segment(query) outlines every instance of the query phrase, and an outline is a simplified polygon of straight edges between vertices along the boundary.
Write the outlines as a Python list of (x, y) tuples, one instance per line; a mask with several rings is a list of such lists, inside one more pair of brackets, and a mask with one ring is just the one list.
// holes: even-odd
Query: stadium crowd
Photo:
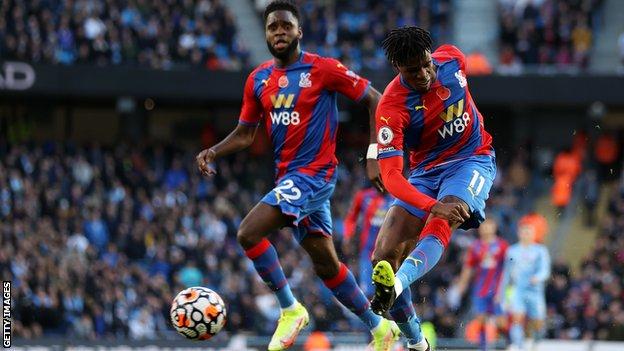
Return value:
[[(172, 297), (186, 286), (203, 285), (218, 290), (228, 305), (227, 331), (269, 335), (280, 313), (275, 299), (258, 277), (236, 242), (236, 229), (247, 210), (270, 188), (272, 173), (269, 160), (242, 154), (219, 161), (217, 177), (211, 179), (201, 178), (195, 168), (194, 154), (163, 145), (146, 146), (121, 144), (111, 148), (96, 145), (80, 146), (68, 143), (0, 144), (0, 275), (13, 279), (15, 308), (14, 330), (17, 335), (29, 338), (44, 335), (70, 335), (75, 338), (122, 338), (141, 339), (177, 337), (169, 326), (168, 311)], [(624, 314), (622, 308), (622, 262), (624, 258), (624, 242), (618, 229), (624, 227), (624, 190), (614, 196), (602, 236), (579, 277), (571, 277), (567, 268), (558, 262), (548, 291), (550, 336), (576, 339), (590, 337), (620, 339)], [(289, 229), (274, 234), (272, 238), (295, 293), (311, 309), (313, 330), (342, 331), (362, 329), (360, 322), (334, 302), (331, 294), (315, 276), (309, 260), (293, 241)], [(472, 233), (457, 236), (445, 257), (415, 292), (415, 302), (421, 319), (433, 322), (439, 337), (458, 337), (459, 316), (448, 305), (447, 289), (459, 273), (461, 253)], [(357, 254), (342, 242), (342, 222), (351, 198), (365, 176), (354, 151), (346, 151), (339, 172), (339, 184), (333, 199), (336, 245), (348, 265), (355, 266)], [(502, 223), (513, 221), (511, 209), (518, 206), (528, 170), (524, 162), (513, 162), (500, 170), (491, 196), (490, 213)]]
[[(82, 0), (41, 0), (33, 1), (7, 0), (0, 3), (0, 58), (22, 60), (39, 63), (66, 64), (125, 65), (163, 69), (198, 67), (214, 70), (220, 69), (237, 70), (249, 67), (249, 52), (238, 36), (233, 14), (221, 0), (108, 0), (104, 1)], [(435, 44), (450, 40), (452, 4), (450, 0), (360, 1), (356, 2), (295, 0), (302, 10), (305, 49), (326, 56), (337, 57), (353, 70), (387, 68), (387, 63), (379, 44), (390, 29), (398, 26), (417, 25), (430, 30)], [(498, 71), (502, 73), (518, 73), (526, 66), (587, 68), (596, 32), (600, 24), (602, 0), (533, 0), (529, 1), (499, 0), (500, 43)], [(253, 0), (258, 11), (262, 12), (269, 0)]]
[[(345, 1), (330, 1), (296, 0), (301, 10), (304, 37), (303, 44), (304, 49), (325, 56), (338, 58), (346, 65), (355, 71), (359, 71), (363, 68), (378, 69), (387, 67), (387, 62), (380, 44), (387, 33), (395, 27), (410, 25), (417, 25), (427, 29), (431, 32), (434, 43), (441, 43), (448, 40), (451, 30), (450, 24), (451, 4), (450, 0), (403, 0), (399, 1), (387, 0)], [(270, 0), (255, 0), (256, 9), (261, 14)]]
[(578, 276), (572, 276), (568, 266), (562, 262), (556, 262), (553, 266), (553, 274), (547, 289), (548, 316), (547, 321), (548, 337), (567, 339), (603, 339), (624, 341), (624, 238), (622, 230), (624, 226), (624, 176), (610, 196), (608, 208), (606, 215), (599, 224), (599, 234), (590, 253), (584, 258)]
[(248, 53), (237, 37), (237, 31), (232, 14), (220, 0), (108, 0), (104, 1), (82, 0), (37, 0), (33, 1), (7, 0), (0, 3), (0, 58), (23, 60), (38, 63), (65, 64), (124, 65), (162, 69), (195, 66), (211, 69), (238, 69), (246, 65)]
[[(27, 337), (56, 333), (81, 338), (129, 337), (135, 339), (162, 337), (172, 333), (168, 325), (168, 309), (173, 295), (185, 286), (204, 285), (217, 290), (228, 304), (227, 330), (270, 334), (279, 312), (273, 296), (257, 276), (249, 260), (245, 258), (235, 239), (237, 227), (243, 215), (269, 188), (271, 177), (270, 161), (244, 154), (221, 161), (215, 179), (200, 178), (193, 161), (193, 155), (162, 146), (147, 147), (119, 145), (111, 149), (96, 145), (80, 147), (71, 143), (3, 145), (0, 150), (0, 216), (1, 220), (0, 271), (3, 277), (12, 277), (16, 294), (15, 333)], [(309, 261), (293, 241), (289, 230), (282, 230), (273, 237), (283, 265), (297, 296), (312, 310), (313, 329), (340, 331), (362, 328), (361, 323), (333, 302), (331, 294), (315, 276)], [(434, 322), (441, 336), (454, 336), (457, 317), (447, 312), (445, 290), (460, 267), (457, 262), (448, 259), (434, 271), (426, 284), (420, 285), (417, 295), (421, 316)], [(358, 157), (352, 152), (339, 169), (340, 179), (334, 198), (335, 231), (337, 246), (343, 249), (341, 219), (346, 212), (352, 195), (361, 184), (364, 174), (361, 168), (353, 164)], [(345, 249), (347, 263), (354, 266), (357, 255)], [(457, 258), (459, 247), (453, 246), (447, 255)]]
[(600, 24), (601, 12), (603, 0), (579, 0), (575, 1), (561, 0), (499, 0), (499, 6), (500, 31), (499, 36), (500, 52), (500, 63), (499, 70), (503, 73), (519, 73), (523, 66), (540, 65), (558, 66), (559, 68), (574, 67), (584, 69), (588, 67), (590, 54), (595, 38), (595, 33)]

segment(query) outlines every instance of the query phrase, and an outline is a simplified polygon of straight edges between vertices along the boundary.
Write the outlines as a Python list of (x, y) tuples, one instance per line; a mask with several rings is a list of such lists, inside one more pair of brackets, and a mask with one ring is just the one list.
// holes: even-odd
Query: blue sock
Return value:
[(520, 348), (524, 347), (523, 346), (524, 340), (524, 332), (521, 324), (517, 323), (513, 323), (510, 332), (511, 343), (516, 346)]
[(411, 292), (408, 286), (397, 298), (388, 313), (397, 324), (399, 328), (408, 341), (409, 344), (416, 344), (420, 342), (423, 337), (421, 332), (420, 321), (413, 306), (411, 299)]
[(400, 267), (396, 274), (396, 277), (401, 280), (402, 286), (404, 290), (407, 290), (410, 285), (431, 270), (438, 262), (444, 250), (444, 246), (439, 239), (431, 235), (428, 235), (418, 243), (416, 247), (405, 260)]
[(289, 286), (281, 266), (274, 246), (266, 238), (250, 249), (245, 251), (246, 256), (251, 259), (257, 272), (270, 289), (275, 293), (281, 308), (285, 308), (293, 305), (296, 301)]
[(334, 295), (344, 306), (357, 315), (362, 322), (371, 330), (377, 326), (381, 322), (381, 317), (373, 313), (370, 308), (370, 304), (359, 287), (353, 275), (345, 265), (341, 262), (339, 272), (335, 277), (324, 280), (324, 284), (331, 290)]

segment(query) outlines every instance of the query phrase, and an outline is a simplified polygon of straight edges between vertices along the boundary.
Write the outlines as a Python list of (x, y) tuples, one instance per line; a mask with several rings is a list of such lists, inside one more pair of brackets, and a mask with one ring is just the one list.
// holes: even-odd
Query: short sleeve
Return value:
[(458, 60), (461, 70), (465, 71), (465, 55), (455, 46), (446, 44), (439, 47), (431, 56), (436, 60), (441, 61), (449, 61), (454, 59)]
[(385, 92), (378, 106), (375, 114), (376, 122), (376, 126), (378, 149), (378, 159), (382, 159), (394, 156), (403, 156), (403, 151), (404, 128), (407, 123), (406, 112), (404, 108), (399, 108), (395, 102), (391, 101), (393, 97), (389, 97)]
[(361, 77), (351, 70), (346, 67), (336, 59), (330, 58), (321, 58), (323, 72), (323, 76), (325, 80), (325, 84), (328, 90), (339, 92), (348, 98), (354, 101), (359, 101), (364, 97), (371, 84), (367, 79)]
[(254, 88), (254, 73), (252, 72), (248, 77), (244, 86), (243, 99), (242, 105), (241, 112), (239, 116), (239, 123), (245, 125), (254, 126), (258, 125), (262, 116), (262, 109), (261, 105), (259, 101), (255, 95)]

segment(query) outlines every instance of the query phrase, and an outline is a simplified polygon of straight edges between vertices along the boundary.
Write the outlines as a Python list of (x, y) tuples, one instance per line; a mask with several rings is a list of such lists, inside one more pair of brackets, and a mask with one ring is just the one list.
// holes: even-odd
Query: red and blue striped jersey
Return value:
[(344, 220), (344, 230), (345, 238), (350, 239), (354, 234), (359, 223), (360, 233), (360, 252), (368, 253), (368, 258), (372, 253), (377, 235), (383, 223), (386, 214), (392, 202), (392, 198), (388, 195), (385, 196), (373, 188), (365, 188), (357, 192), (353, 202)]
[(481, 240), (477, 240), (470, 246), (466, 260), (466, 264), (475, 270), (473, 285), (473, 292), (474, 296), (483, 297), (490, 296), (496, 293), (502, 276), (506, 252), (509, 244), (503, 239), (497, 237), (494, 241), (487, 243)]
[(352, 100), (358, 100), (364, 97), (370, 85), (369, 81), (362, 78), (336, 60), (302, 52), (299, 61), (285, 68), (276, 67), (272, 59), (260, 65), (248, 76), (244, 90), (243, 102), (239, 123), (247, 125), (258, 125), (263, 119), (273, 148), (277, 179), (292, 171), (296, 171), (312, 176), (319, 176), (328, 179), (332, 177), (338, 162), (335, 153), (338, 124), (337, 93), (341, 93)]
[(442, 164), (474, 155), (488, 155), (492, 153), (492, 138), (484, 128), (483, 119), (470, 94), (464, 72), (465, 68), (465, 55), (453, 45), (442, 45), (432, 55), (432, 60), (437, 69), (437, 79), (432, 84), (430, 90), (423, 94), (413, 89), (398, 74), (386, 87), (376, 113), (379, 154), (380, 159), (403, 154), (404, 142), (410, 153), (410, 170), (425, 171)]

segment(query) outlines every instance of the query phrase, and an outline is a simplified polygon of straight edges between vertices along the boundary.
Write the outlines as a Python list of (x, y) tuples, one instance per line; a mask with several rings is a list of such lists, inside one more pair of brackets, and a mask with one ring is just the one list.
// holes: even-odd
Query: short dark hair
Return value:
[(406, 26), (399, 28), (393, 29), (382, 42), (382, 46), (385, 52), (386, 57), (391, 64), (397, 66), (404, 66), (410, 63), (415, 58), (422, 58), (426, 51), (431, 51), (432, 45), (431, 35), (428, 31), (416, 26)]
[(275, 0), (268, 4), (264, 11), (263, 16), (264, 23), (266, 23), (269, 14), (276, 11), (285, 10), (291, 12), (295, 18), (297, 18), (298, 22), (301, 22), (300, 17), (300, 13), (298, 8), (293, 2), (286, 0)]

